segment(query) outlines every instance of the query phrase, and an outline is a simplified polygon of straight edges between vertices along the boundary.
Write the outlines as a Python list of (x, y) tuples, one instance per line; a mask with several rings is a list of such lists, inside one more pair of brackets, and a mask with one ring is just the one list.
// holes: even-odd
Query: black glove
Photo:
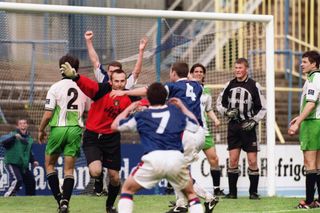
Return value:
[(244, 121), (241, 125), (242, 129), (245, 131), (251, 131), (257, 124), (257, 122), (252, 119), (251, 119)]
[(228, 109), (225, 113), (225, 117), (226, 116), (231, 120), (239, 120), (240, 116), (239, 115), (239, 109), (237, 108), (230, 108), (232, 109)]

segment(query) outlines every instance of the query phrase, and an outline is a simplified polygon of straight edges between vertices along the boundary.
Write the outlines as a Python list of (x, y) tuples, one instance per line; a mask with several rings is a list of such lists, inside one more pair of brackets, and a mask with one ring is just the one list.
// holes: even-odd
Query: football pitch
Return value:
[[(231, 212), (233, 213), (250, 212), (254, 213), (259, 212), (271, 213), (276, 212), (304, 212), (307, 210), (299, 210), (294, 208), (298, 203), (301, 198), (294, 198), (274, 197), (270, 198), (264, 197), (260, 200), (250, 200), (246, 197), (241, 197), (235, 200), (230, 200), (221, 198), (220, 201), (214, 210), (214, 212)], [(40, 212), (53, 213), (57, 212), (57, 205), (52, 196), (46, 196), (24, 197), (18, 197), (0, 198), (0, 213), (13, 213), (17, 212), (30, 213), (36, 213)], [(174, 200), (174, 196), (158, 196), (152, 195), (148, 196), (142, 195), (136, 195), (134, 198), (135, 204), (134, 213), (165, 213), (169, 209), (168, 205), (170, 200)], [(97, 213), (105, 212), (104, 208), (106, 197), (84, 196), (73, 196), (70, 205), (70, 212)], [(314, 209), (312, 210), (308, 210), (308, 212), (320, 212), (320, 209)]]

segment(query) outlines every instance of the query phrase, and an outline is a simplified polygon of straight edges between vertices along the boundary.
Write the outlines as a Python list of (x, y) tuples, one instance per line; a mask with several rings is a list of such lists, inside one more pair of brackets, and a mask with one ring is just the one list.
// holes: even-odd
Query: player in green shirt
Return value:
[[(210, 172), (212, 177), (214, 188), (214, 195), (219, 196), (224, 195), (223, 190), (220, 189), (220, 181), (221, 171), (219, 165), (219, 159), (217, 155), (215, 147), (215, 142), (212, 133), (210, 130), (208, 125), (210, 121), (208, 120), (211, 119), (215, 127), (218, 127), (221, 123), (215, 114), (212, 107), (212, 96), (210, 88), (204, 87), (203, 93), (201, 97), (201, 108), (202, 118), (204, 126), (205, 132), (205, 144), (203, 148), (203, 152), (204, 152), (207, 158), (210, 165)], [(202, 64), (196, 63), (198, 64), (194, 64), (190, 70), (190, 74), (192, 78), (198, 81), (203, 84), (205, 78), (206, 72), (206, 68)]]
[[(299, 137), (301, 149), (303, 151), (305, 171), (306, 171), (306, 200), (301, 200), (297, 207), (297, 208), (306, 209), (320, 207), (320, 194), (319, 190), (320, 186), (320, 118), (320, 106), (319, 102), (320, 94), (320, 72), (319, 68), (320, 60), (320, 54), (315, 51), (308, 51), (303, 54), (301, 66), (303, 73), (307, 75), (307, 79), (304, 85), (300, 105), (300, 114), (291, 121), (289, 125), (288, 134), (293, 135), (299, 133)], [(314, 201), (315, 185), (317, 184), (319, 195), (318, 200)]]

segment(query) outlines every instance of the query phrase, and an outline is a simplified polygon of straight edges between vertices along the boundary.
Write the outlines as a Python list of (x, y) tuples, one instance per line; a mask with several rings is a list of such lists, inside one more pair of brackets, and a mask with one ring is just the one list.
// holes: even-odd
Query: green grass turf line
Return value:
[[(270, 198), (264, 197), (260, 200), (249, 200), (248, 197), (241, 197), (235, 200), (230, 200), (221, 198), (220, 201), (214, 210), (215, 213), (224, 213), (228, 212), (232, 213), (251, 212), (263, 212), (267, 213), (280, 212), (307, 212), (304, 210), (296, 210), (295, 207), (302, 198), (294, 198), (274, 197)], [(0, 197), (0, 213), (37, 213), (41, 212), (52, 213), (57, 213), (57, 205), (52, 196), (42, 196), (26, 197), (20, 196), (22, 197), (10, 197), (8, 198)], [(163, 213), (169, 210), (168, 204), (170, 200), (174, 200), (174, 196), (148, 196), (138, 195), (134, 197), (134, 213)], [(105, 212), (105, 203), (106, 197), (84, 196), (72, 196), (70, 204), (70, 213), (98, 213)], [(320, 208), (316, 209), (308, 210), (308, 212), (320, 212)]]

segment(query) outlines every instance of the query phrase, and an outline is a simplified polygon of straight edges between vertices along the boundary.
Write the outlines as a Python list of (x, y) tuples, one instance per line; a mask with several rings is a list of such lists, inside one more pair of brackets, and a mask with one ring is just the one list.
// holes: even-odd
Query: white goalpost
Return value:
[[(27, 14), (32, 14), (36, 17), (45, 15), (43, 20), (48, 20), (48, 14), (53, 31), (43, 30), (48, 40), (56, 32), (57, 36), (50, 39), (65, 41), (79, 32), (72, 32), (70, 23), (61, 25), (55, 14), (62, 15), (64, 20), (68, 18), (63, 15), (83, 15), (95, 20), (95, 17), (109, 17), (102, 21), (100, 28), (106, 27), (106, 34), (98, 35), (108, 37), (108, 41), (102, 45), (108, 48), (112, 46), (111, 54), (117, 54), (115, 57), (124, 61), (128, 67), (133, 66), (131, 57), (137, 53), (138, 41), (131, 46), (125, 43), (129, 36), (138, 38), (145, 33), (151, 38), (148, 49), (145, 54), (145, 65), (148, 75), (142, 79), (140, 83), (150, 83), (151, 76), (155, 80), (163, 80), (165, 74), (162, 70), (166, 60), (185, 59), (190, 66), (198, 60), (202, 61), (210, 70), (208, 82), (212, 85), (225, 84), (225, 79), (219, 78), (222, 74), (214, 70), (230, 70), (230, 64), (232, 65), (236, 56), (252, 58), (253, 70), (253, 78), (264, 86), (267, 103), (267, 113), (262, 133), (266, 139), (267, 179), (266, 187), (268, 196), (274, 196), (276, 191), (275, 134), (275, 93), (274, 56), (274, 27), (273, 16), (269, 15), (241, 14), (202, 12), (154, 10), (111, 8), (34, 4), (0, 2), (0, 13), (15, 13), (15, 18)], [(50, 67), (53, 60), (56, 64), (58, 59), (66, 50), (66, 44), (50, 44), (45, 42), (41, 48), (34, 47), (33, 52), (44, 68)], [(20, 60), (19, 51), (18, 44), (8, 43), (8, 41), (28, 40), (18, 35), (14, 37), (0, 38), (0, 49), (2, 44), (13, 58), (2, 60), (0, 55), (0, 63), (7, 64), (8, 69), (18, 69), (20, 65), (10, 63)], [(46, 76), (42, 78), (36, 71), (35, 76), (36, 87), (41, 82), (54, 82), (60, 77), (58, 72), (50, 77)], [(23, 81), (23, 79), (18, 79), (14, 76), (3, 75), (5, 68), (0, 68), (0, 74), (1, 80)], [(172, 34), (174, 23), (169, 20), (185, 20), (184, 24), (178, 26), (176, 31)], [(34, 113), (39, 112), (40, 107), (32, 109), (36, 105), (30, 105), (29, 111), (31, 116), (39, 116)], [(169, 36), (172, 41), (166, 43), (164, 37), (156, 37), (160, 32)], [(162, 25), (162, 29), (154, 32), (148, 31), (155, 25)], [(132, 31), (125, 31), (125, 22), (129, 22), (128, 26), (133, 25)], [(60, 37), (57, 31), (66, 30), (67, 37)], [(179, 36), (189, 30), (193, 36)], [(113, 17), (126, 17), (121, 21), (115, 21)], [(248, 23), (258, 23), (260, 27), (245, 25)], [(260, 52), (256, 50), (256, 44), (264, 47)], [(138, 24), (130, 19), (144, 19)], [(68, 42), (67, 47), (72, 51), (72, 42)], [(92, 21), (90, 25), (94, 28), (98, 21)], [(41, 55), (42, 51), (48, 53), (48, 58)], [(14, 34), (8, 25), (8, 35)], [(37, 30), (43, 23), (39, 25), (29, 30)], [(109, 31), (117, 31), (116, 38)], [(45, 40), (39, 36), (33, 40)], [(247, 29), (250, 29), (256, 33), (251, 34)], [(0, 88), (6, 84), (0, 82)], [(209, 27), (211, 23), (217, 23), (213, 26)], [(44, 100), (43, 94), (38, 96)], [(126, 36), (119, 42), (121, 36)], [(101, 58), (108, 58), (107, 54)], [(26, 60), (23, 65), (29, 64)], [(31, 22), (37, 20), (30, 18)], [(203, 20), (205, 24), (198, 23)], [(225, 28), (230, 24), (230, 29)], [(214, 29), (214, 34), (209, 30)], [(178, 43), (173, 43), (176, 38)], [(34, 69), (38, 69), (35, 64)], [(221, 133), (223, 138), (225, 133)]]

